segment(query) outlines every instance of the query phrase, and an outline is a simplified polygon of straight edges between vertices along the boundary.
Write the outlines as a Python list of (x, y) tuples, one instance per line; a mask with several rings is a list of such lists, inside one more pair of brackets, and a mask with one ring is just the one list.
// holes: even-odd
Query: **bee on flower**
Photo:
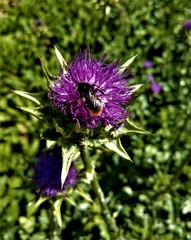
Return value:
[(131, 102), (133, 93), (132, 88), (128, 83), (131, 75), (129, 71), (121, 71), (120, 61), (116, 61), (112, 63), (107, 63), (105, 54), (98, 60), (92, 56), (88, 50), (79, 53), (74, 59), (72, 63), (69, 60), (66, 66), (66, 71), (62, 68), (58, 77), (50, 87), (50, 97), (52, 106), (56, 107), (66, 115), (70, 117), (72, 121), (76, 121), (80, 127), (86, 127), (92, 129), (102, 125), (102, 126), (109, 125), (113, 126), (114, 128), (118, 128), (120, 123), (126, 119), (129, 113), (127, 108)]

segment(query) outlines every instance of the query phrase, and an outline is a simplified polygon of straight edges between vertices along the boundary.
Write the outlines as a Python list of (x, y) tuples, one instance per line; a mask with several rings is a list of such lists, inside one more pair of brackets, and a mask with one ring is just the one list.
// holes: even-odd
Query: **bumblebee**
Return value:
[[(94, 89), (94, 85), (88, 84), (90, 83), (82, 82), (77, 84), (77, 89), (79, 96), (80, 99), (84, 99), (87, 110), (91, 116), (100, 116), (103, 110), (103, 105), (100, 98), (98, 97), (96, 93), (98, 89)], [(100, 91), (102, 92), (101, 89)]]

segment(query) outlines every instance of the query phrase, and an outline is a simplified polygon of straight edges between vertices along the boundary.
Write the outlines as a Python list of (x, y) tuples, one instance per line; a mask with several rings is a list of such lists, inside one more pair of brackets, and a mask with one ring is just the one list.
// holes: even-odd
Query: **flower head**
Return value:
[(152, 82), (151, 85), (151, 91), (154, 93), (159, 94), (162, 90), (162, 86), (157, 82)]
[(191, 20), (186, 20), (185, 22), (184, 20), (183, 27), (186, 31), (187, 30), (191, 30)]
[(152, 68), (153, 64), (152, 61), (148, 60), (145, 60), (144, 63), (144, 67), (148, 69), (151, 68)]
[(34, 168), (34, 174), (33, 179), (37, 189), (38, 190), (40, 194), (53, 197), (54, 196), (56, 196), (58, 192), (62, 192), (63, 191), (70, 186), (72, 186), (76, 184), (77, 172), (72, 163), (71, 167), (70, 167), (68, 174), (64, 184), (63, 188), (61, 188), (61, 178), (62, 162), (62, 158), (61, 149), (57, 147), (54, 147), (53, 149), (45, 151), (42, 155), (38, 157)]
[(89, 51), (86, 50), (80, 53), (74, 59), (73, 63), (68, 62), (67, 65), (66, 73), (61, 69), (59, 78), (54, 83), (51, 87), (50, 96), (52, 105), (60, 109), (66, 115), (70, 117), (73, 121), (78, 122), (79, 126), (90, 128), (92, 129), (100, 125), (111, 125), (117, 129), (119, 123), (125, 120), (128, 114), (126, 107), (129, 105), (132, 98), (132, 88), (127, 84), (127, 80), (125, 80), (129, 73), (128, 71), (120, 72), (120, 68), (119, 61), (109, 64), (105, 63), (106, 54), (104, 55), (98, 60), (92, 57)]

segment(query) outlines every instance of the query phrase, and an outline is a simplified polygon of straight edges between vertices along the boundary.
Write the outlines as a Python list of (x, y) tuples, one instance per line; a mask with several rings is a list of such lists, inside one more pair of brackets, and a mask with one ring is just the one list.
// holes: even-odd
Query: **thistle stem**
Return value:
[(88, 179), (91, 181), (91, 184), (94, 192), (99, 201), (102, 210), (102, 214), (108, 229), (108, 231), (112, 237), (112, 239), (116, 239), (117, 237), (118, 232), (118, 228), (114, 219), (111, 215), (109, 209), (107, 205), (103, 191), (99, 183), (94, 170), (94, 167), (90, 158), (89, 152), (87, 148), (81, 148), (81, 155), (83, 163), (85, 167)]

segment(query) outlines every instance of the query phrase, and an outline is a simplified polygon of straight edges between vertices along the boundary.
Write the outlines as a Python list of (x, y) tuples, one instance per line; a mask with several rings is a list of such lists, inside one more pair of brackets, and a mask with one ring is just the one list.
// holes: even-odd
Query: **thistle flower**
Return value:
[(150, 87), (152, 92), (158, 94), (162, 91), (162, 86), (157, 82), (153, 82), (151, 83), (151, 87)]
[(61, 148), (55, 147), (53, 149), (45, 151), (42, 155), (38, 157), (34, 168), (34, 174), (33, 179), (36, 186), (36, 188), (41, 195), (44, 195), (52, 197), (56, 196), (58, 192), (62, 192), (70, 186), (74, 186), (76, 184), (77, 172), (75, 168), (74, 167), (73, 162), (68, 172), (68, 174), (64, 184), (63, 188), (61, 188), (61, 179), (62, 161), (62, 157)]
[(51, 104), (61, 110), (65, 115), (70, 117), (71, 120), (78, 123), (80, 127), (86, 127), (92, 129), (101, 125), (111, 125), (116, 128), (118, 128), (120, 123), (124, 121), (128, 115), (127, 107), (130, 103), (132, 98), (132, 87), (130, 87), (125, 79), (130, 73), (129, 71), (122, 72), (119, 61), (109, 64), (105, 63), (106, 54), (99, 59), (93, 58), (88, 50), (79, 53), (74, 59), (73, 63), (67, 62), (66, 74), (63, 69), (61, 69), (59, 78), (55, 80), (53, 85), (51, 85), (50, 96)]
[(144, 63), (144, 67), (148, 69), (153, 67), (153, 65), (152, 61), (148, 60), (145, 60)]
[(186, 31), (187, 30), (191, 30), (191, 20), (186, 20), (185, 22), (184, 20), (183, 27)]

